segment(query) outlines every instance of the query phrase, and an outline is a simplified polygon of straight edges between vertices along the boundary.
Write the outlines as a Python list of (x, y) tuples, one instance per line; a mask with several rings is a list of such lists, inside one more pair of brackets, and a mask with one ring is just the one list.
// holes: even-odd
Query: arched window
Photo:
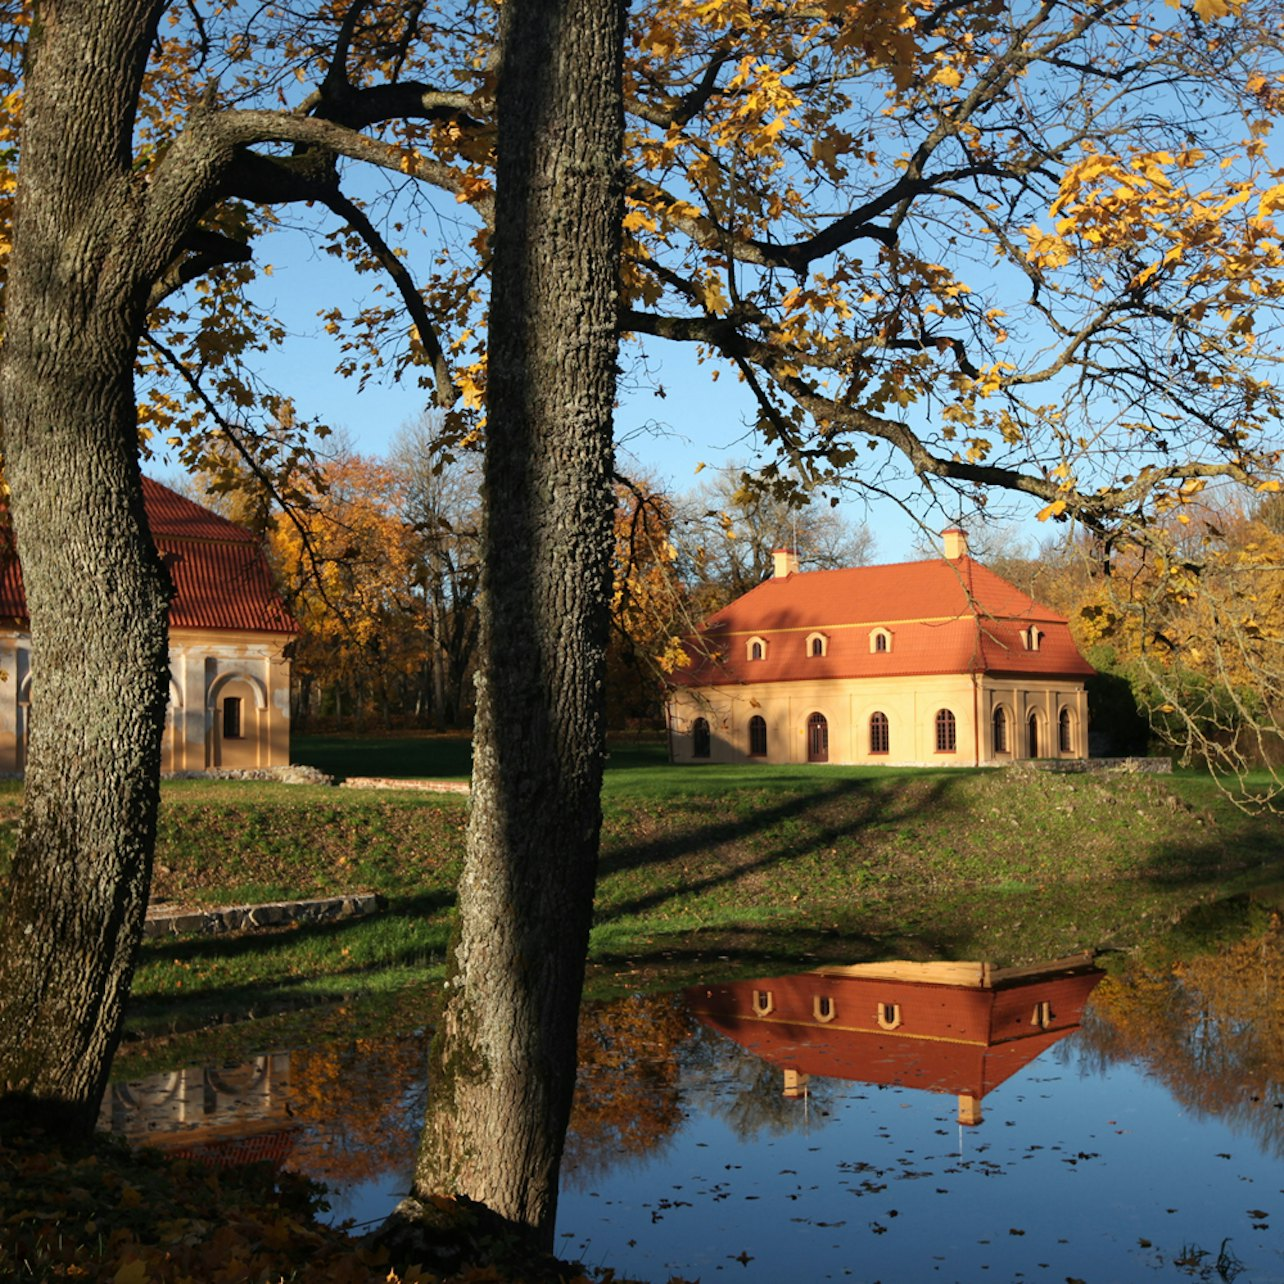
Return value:
[(749, 661), (760, 661), (765, 659), (767, 652), (767, 643), (765, 639), (756, 636), (749, 639), (746, 644), (746, 656)]
[(709, 724), (705, 718), (699, 716), (693, 724), (692, 731), (693, 740), (692, 753), (693, 758), (710, 758), (711, 740)]
[(764, 717), (755, 715), (749, 721), (749, 753), (753, 756), (765, 756), (767, 752), (767, 726)]
[(875, 712), (870, 719), (870, 754), (889, 754), (889, 724), (887, 716), (882, 712)]
[(827, 639), (825, 635), (820, 633), (813, 633), (808, 636), (807, 643), (807, 654), (812, 657), (821, 657), (827, 655)]
[(993, 752), (997, 754), (1003, 754), (1008, 752), (1008, 740), (1007, 717), (1005, 711), (1002, 707), (997, 707), (993, 714)]
[(1020, 635), (1024, 648), (1031, 651), (1036, 651), (1040, 649), (1041, 640), (1045, 635), (1032, 623), (1027, 629), (1022, 631)]
[(879, 628), (872, 631), (870, 635), (870, 653), (885, 653), (891, 651), (891, 634), (885, 629)]
[(1040, 754), (1039, 720), (1037, 712), (1032, 711), (1029, 715), (1028, 722), (1028, 756), (1032, 759), (1038, 758)]
[(1058, 721), (1058, 739), (1060, 753), (1069, 754), (1073, 752), (1073, 733), (1072, 716), (1068, 708), (1063, 706), (1060, 711)]
[(828, 732), (827, 721), (822, 713), (816, 712), (809, 716), (807, 724), (807, 757), (809, 762), (828, 762)]
[(940, 709), (935, 716), (935, 743), (937, 752), (956, 752), (956, 720), (954, 714), (949, 709)]

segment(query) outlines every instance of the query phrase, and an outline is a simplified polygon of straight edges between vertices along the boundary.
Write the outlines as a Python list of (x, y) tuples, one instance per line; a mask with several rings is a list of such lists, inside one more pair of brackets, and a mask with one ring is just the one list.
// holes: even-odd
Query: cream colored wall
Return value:
[[(289, 636), (172, 630), (170, 640), (171, 675), (172, 679), (169, 739), (171, 770), (199, 770), (212, 767), (250, 768), (288, 764), (289, 760), (289, 663), (284, 654)], [(243, 737), (237, 741), (223, 740), (223, 701), (230, 696), (242, 699)]]
[[(1006, 683), (964, 674), (894, 678), (875, 683), (859, 680), (766, 683), (672, 691), (669, 701), (670, 739), (674, 761), (691, 763), (694, 719), (704, 716), (710, 724), (712, 762), (764, 761), (783, 764), (807, 762), (807, 720), (814, 711), (824, 714), (829, 726), (829, 762), (878, 765), (976, 765), (994, 761), (1012, 761), (1026, 757), (1026, 720), (1032, 710), (1040, 711), (1045, 731), (1040, 757), (1085, 757), (1087, 707), (1080, 683)], [(992, 753), (992, 719), (995, 706), (1002, 705), (1012, 718), (1008, 752), (997, 756)], [(948, 708), (955, 716), (956, 746), (954, 753), (936, 751), (936, 712)], [(889, 753), (869, 753), (869, 724), (874, 712), (883, 712), (889, 721)], [(749, 758), (749, 719), (762, 716), (768, 726), (766, 759)], [(1057, 719), (1064, 705), (1072, 714), (1072, 753), (1061, 754), (1056, 743)]]
[(28, 709), (27, 704), (30, 682), (29, 646), (25, 635), (13, 630), (0, 631), (0, 672), (4, 673), (0, 685), (0, 771), (14, 772), (22, 769)]
[[(254, 767), (285, 765), (289, 762), (289, 662), (284, 652), (291, 639), (288, 635), (232, 634), (211, 631), (173, 630), (170, 637), (170, 700), (162, 749), (162, 771), (203, 770), (215, 766)], [(23, 766), (30, 670), (30, 646), (27, 634), (9, 630), (0, 636), (0, 771), (21, 771)], [(229, 695), (243, 699), (243, 735), (240, 740), (223, 742), (222, 701)]]
[[(1087, 758), (1088, 698), (1082, 683), (1070, 681), (1037, 683), (1026, 680), (1003, 680), (985, 677), (982, 682), (984, 697), (982, 731), (986, 746), (982, 761), (1010, 762), (1031, 757), (1028, 748), (1028, 723), (1031, 713), (1038, 715), (1040, 723), (1039, 758)], [(1010, 718), (1008, 752), (1001, 754), (993, 752), (993, 713), (1001, 706)], [(1070, 750), (1064, 753), (1059, 746), (1059, 719), (1063, 707), (1070, 713)]]

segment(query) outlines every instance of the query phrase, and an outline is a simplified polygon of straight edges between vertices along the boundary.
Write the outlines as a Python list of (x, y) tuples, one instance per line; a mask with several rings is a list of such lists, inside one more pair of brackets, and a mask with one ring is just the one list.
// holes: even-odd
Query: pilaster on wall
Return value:
[(203, 693), (205, 677), (204, 658), (197, 652), (171, 640), (171, 670), (182, 701), (181, 706), (170, 710), (170, 733), (173, 738), (170, 755), (175, 770), (200, 770), (206, 767), (204, 730), (205, 724)]

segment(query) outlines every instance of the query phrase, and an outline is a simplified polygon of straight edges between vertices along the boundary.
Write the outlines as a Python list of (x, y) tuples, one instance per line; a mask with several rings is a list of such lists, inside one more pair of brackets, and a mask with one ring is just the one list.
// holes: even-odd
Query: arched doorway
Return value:
[(1027, 752), (1029, 758), (1034, 759), (1040, 757), (1040, 738), (1039, 717), (1037, 712), (1031, 712), (1028, 719), (1028, 741)]
[(692, 753), (693, 758), (709, 759), (711, 751), (711, 737), (709, 723), (705, 718), (701, 717), (694, 720), (692, 731), (693, 740)]
[(809, 716), (807, 723), (807, 761), (812, 762), (828, 762), (828, 730), (827, 721), (823, 714), (816, 712)]
[(208, 698), (209, 766), (220, 768), (248, 769), (260, 766), (260, 746), (262, 725), (266, 708), (266, 700), (261, 685), (244, 673), (222, 675), (211, 685)]

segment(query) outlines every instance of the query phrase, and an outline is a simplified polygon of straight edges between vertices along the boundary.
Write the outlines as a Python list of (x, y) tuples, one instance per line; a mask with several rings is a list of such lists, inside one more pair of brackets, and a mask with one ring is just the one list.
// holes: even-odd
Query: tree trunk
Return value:
[(499, 86), (499, 151), (490, 334), (490, 378), (484, 495), (487, 511), (472, 802), (446, 1006), (430, 1062), (430, 1100), (415, 1180), (415, 1195), (452, 1194), (478, 1201), (551, 1247), (560, 1159), (574, 1084), (576, 1028), (595, 879), (603, 754), (602, 687), (611, 568), (611, 419), (614, 391), (620, 202), (622, 6), (615, 0), (515, 0), (504, 5)]
[(72, 1130), (92, 1129), (118, 1034), (147, 902), (167, 683), (166, 580), (144, 522), (132, 371), (147, 295), (137, 278), (138, 247), (131, 243), (141, 187), (130, 174), (128, 149), (135, 96), (157, 3), (137, 3), (45, 5), (31, 29), (18, 193), (0, 375), (7, 480), (30, 617), (33, 661), (32, 720), (22, 824), (0, 919), (0, 1093), (7, 1104)]
[[(434, 728), (439, 731), (444, 730), (447, 725), (447, 707), (445, 685), (445, 612), (442, 600), (439, 580), (430, 593), (431, 626), (431, 665), (432, 675), (433, 721)], [(436, 571), (440, 576), (440, 567)]]

